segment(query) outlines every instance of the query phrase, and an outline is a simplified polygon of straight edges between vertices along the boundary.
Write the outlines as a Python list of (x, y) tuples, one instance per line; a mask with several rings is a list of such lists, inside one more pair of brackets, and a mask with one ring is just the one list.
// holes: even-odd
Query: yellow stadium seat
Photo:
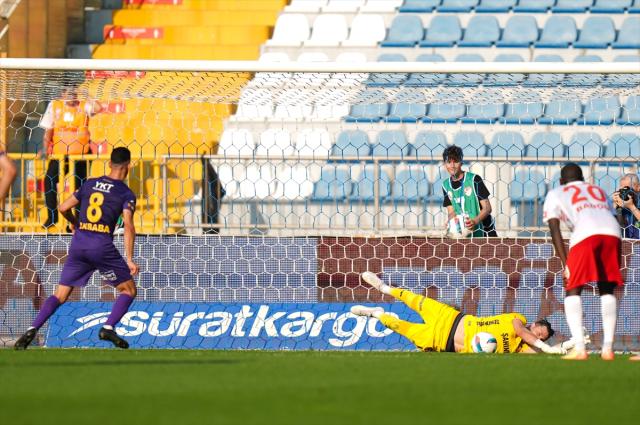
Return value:
[(160, 36), (153, 38), (136, 37), (134, 38), (106, 38), (105, 44), (128, 45), (223, 45), (227, 46), (234, 45), (252, 45), (261, 44), (269, 38), (270, 34), (270, 29), (266, 26), (165, 26), (160, 28)]
[(130, 9), (155, 10), (223, 10), (243, 11), (266, 10), (281, 10), (287, 4), (288, 0), (184, 0), (181, 4), (177, 4), (148, 3), (123, 5), (123, 8)]
[(246, 25), (249, 21), (252, 25), (259, 26), (273, 26), (279, 13), (279, 10), (258, 10), (250, 11), (250, 14), (244, 11), (224, 10), (193, 10), (179, 9), (173, 10), (165, 8), (161, 9), (139, 9), (117, 10), (113, 12), (113, 25), (128, 26), (187, 26)]
[(115, 44), (103, 44), (96, 47), (92, 56), (95, 59), (145, 59), (190, 60), (254, 60), (258, 58), (260, 49), (258, 45), (245, 45), (235, 46), (213, 45), (202, 46), (196, 45), (137, 45)]

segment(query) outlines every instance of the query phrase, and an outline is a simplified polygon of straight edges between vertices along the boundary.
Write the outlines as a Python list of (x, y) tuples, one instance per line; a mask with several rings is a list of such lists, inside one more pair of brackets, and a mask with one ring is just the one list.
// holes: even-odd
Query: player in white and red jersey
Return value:
[[(613, 360), (613, 344), (617, 312), (616, 298), (613, 293), (615, 287), (624, 284), (620, 269), (621, 247), (621, 232), (606, 194), (600, 187), (584, 182), (582, 171), (578, 164), (570, 163), (562, 167), (560, 182), (561, 186), (549, 192), (544, 203), (544, 221), (548, 223), (556, 253), (563, 263), (566, 295), (564, 302), (566, 318), (573, 338), (576, 343), (575, 350), (563, 358), (581, 360), (587, 359), (583, 335), (581, 294), (583, 286), (592, 282), (597, 282), (600, 296), (603, 327), (603, 336), (602, 359)], [(569, 252), (566, 252), (560, 229), (561, 221), (571, 232)]]

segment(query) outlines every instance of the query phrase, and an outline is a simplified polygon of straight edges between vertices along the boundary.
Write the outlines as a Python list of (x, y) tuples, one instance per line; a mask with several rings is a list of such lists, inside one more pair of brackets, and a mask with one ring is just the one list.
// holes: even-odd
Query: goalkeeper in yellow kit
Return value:
[(542, 352), (552, 354), (564, 354), (573, 346), (570, 340), (552, 347), (545, 342), (555, 333), (547, 320), (539, 320), (528, 326), (525, 317), (518, 313), (509, 313), (488, 317), (478, 317), (464, 314), (447, 305), (404, 289), (395, 288), (385, 284), (372, 272), (365, 272), (362, 276), (363, 280), (374, 288), (403, 302), (421, 316), (425, 323), (407, 322), (387, 313), (380, 307), (353, 306), (351, 310), (353, 314), (377, 318), (383, 325), (409, 339), (422, 351), (472, 353), (471, 340), (477, 332), (487, 332), (495, 336), (497, 343), (496, 353), (529, 353)]

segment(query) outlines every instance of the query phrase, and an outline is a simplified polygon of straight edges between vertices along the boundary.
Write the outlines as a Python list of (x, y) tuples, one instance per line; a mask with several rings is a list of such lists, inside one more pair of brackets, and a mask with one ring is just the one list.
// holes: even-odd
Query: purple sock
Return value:
[(32, 323), (32, 327), (37, 329), (41, 328), (48, 319), (54, 314), (57, 309), (61, 304), (58, 298), (53, 295), (46, 299), (38, 314), (36, 318)]
[(116, 325), (128, 310), (134, 298), (126, 294), (121, 294), (117, 299), (114, 304), (110, 315), (107, 320), (105, 324), (112, 327)]

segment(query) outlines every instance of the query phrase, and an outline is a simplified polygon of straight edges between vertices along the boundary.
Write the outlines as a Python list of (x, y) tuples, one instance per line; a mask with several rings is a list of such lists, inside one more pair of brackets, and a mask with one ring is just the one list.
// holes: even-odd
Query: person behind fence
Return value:
[(612, 196), (614, 206), (616, 207), (616, 217), (623, 231), (623, 238), (640, 239), (640, 181), (637, 174), (630, 173), (625, 175), (620, 179), (619, 188)]
[(12, 159), (8, 157), (7, 153), (4, 151), (2, 146), (0, 146), (0, 217), (2, 217), (5, 210), (4, 203), (6, 197), (12, 184), (15, 179), (17, 172), (15, 164)]
[[(90, 153), (90, 142), (89, 121), (90, 117), (102, 111), (104, 107), (98, 102), (82, 101), (78, 99), (76, 87), (64, 87), (60, 98), (50, 102), (38, 125), (45, 130), (43, 138), (43, 148), (39, 155), (64, 155), (65, 174), (69, 169), (68, 155), (81, 155)], [(51, 159), (48, 164), (44, 185), (45, 195), (45, 202), (47, 210), (47, 218), (43, 226), (48, 229), (58, 223), (57, 198), (57, 188), (60, 172), (60, 161), (56, 159)], [(75, 161), (75, 189), (79, 188), (87, 177), (88, 161)]]
[(203, 222), (213, 226), (204, 228), (204, 234), (218, 234), (220, 230), (218, 226), (219, 220), (219, 212), (221, 203), (223, 198), (226, 194), (226, 192), (221, 184), (219, 177), (210, 161), (205, 160), (206, 164), (203, 182), (202, 212), (203, 218)]
[(447, 207), (448, 222), (459, 217), (464, 217), (464, 225), (472, 237), (497, 237), (493, 218), (491, 214), (492, 210), (489, 199), (490, 193), (480, 176), (471, 172), (462, 170), (463, 158), (463, 152), (460, 147), (453, 145), (446, 148), (443, 153), (444, 166), (450, 177), (442, 181), (442, 189), (444, 194), (443, 207)]

